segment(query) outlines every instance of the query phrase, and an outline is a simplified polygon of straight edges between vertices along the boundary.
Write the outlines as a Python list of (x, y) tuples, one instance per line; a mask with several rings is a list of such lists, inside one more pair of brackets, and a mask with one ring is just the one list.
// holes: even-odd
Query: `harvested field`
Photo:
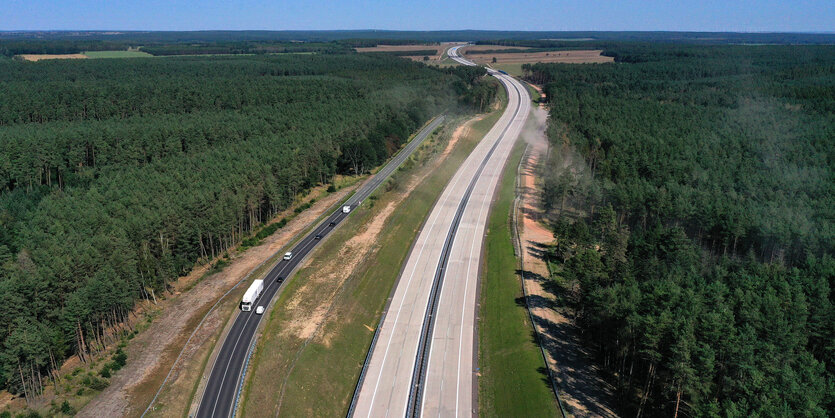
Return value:
[(23, 54), (17, 56), (26, 61), (36, 61), (54, 59), (87, 59), (88, 57), (83, 54)]
[(118, 50), (114, 51), (87, 51), (83, 53), (89, 58), (140, 58), (153, 57), (153, 55), (142, 51), (134, 50)]
[(607, 63), (614, 62), (614, 57), (601, 56), (602, 50), (582, 50), (560, 51), (537, 52), (529, 53), (522, 52), (516, 53), (503, 53), (483, 54), (473, 51), (465, 51), (467, 58), (481, 64), (490, 64), (495, 56), (497, 63), (601, 63)]

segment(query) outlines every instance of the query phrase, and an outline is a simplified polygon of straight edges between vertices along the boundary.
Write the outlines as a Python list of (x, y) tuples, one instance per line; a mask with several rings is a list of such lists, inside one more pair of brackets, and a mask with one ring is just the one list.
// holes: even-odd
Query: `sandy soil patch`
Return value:
[(483, 119), (488, 114), (481, 114), (468, 120), (464, 123), (458, 126), (453, 132), (447, 145), (441, 154), (439, 160), (441, 160), (447, 156), (454, 148), (455, 144), (459, 141), (459, 139), (468, 135), (471, 129), (472, 124), (479, 121)]
[(28, 61), (36, 61), (54, 59), (87, 59), (88, 57), (83, 54), (22, 54), (16, 56)]
[(545, 105), (547, 101), (547, 96), (543, 90), (541, 86), (529, 83), (527, 84), (529, 85), (540, 94), (540, 99), (537, 107), (544, 110), (546, 106)]
[[(422, 165), (401, 184), (386, 192), (385, 196), (374, 202), (384, 207), (374, 209), (375, 213), (358, 228), (358, 232), (346, 240), (336, 251), (328, 252), (335, 255), (327, 257), (339, 259), (339, 263), (322, 263), (323, 254), (315, 254), (305, 262), (297, 278), (304, 278), (305, 282), (293, 295), (287, 306), (294, 306), (293, 311), (285, 308), (281, 326), (277, 326), (279, 338), (273, 339), (270, 343), (293, 342), (300, 344), (287, 359), (277, 359), (272, 361), (283, 363), (280, 370), (272, 370), (270, 375), (285, 375), (277, 395), (270, 395), (276, 398), (276, 409), (281, 410), (289, 380), (305, 348), (311, 343), (331, 347), (332, 341), (340, 335), (339, 310), (346, 307), (339, 303), (350, 284), (349, 280), (356, 274), (363, 274), (368, 262), (375, 263), (383, 262), (376, 258), (382, 245), (380, 240), (384, 227), (398, 207), (408, 200), (414, 190), (445, 161), (451, 150), (449, 143), (440, 151), (419, 149), (414, 152), (432, 160), (429, 164)], [(463, 132), (459, 127), (456, 139), (450, 139), (450, 143), (458, 143)], [(374, 324), (362, 324), (370, 332), (374, 332)], [(433, 154), (422, 154), (427, 151)]]
[[(299, 290), (295, 297), (287, 304), (286, 310), (297, 310), (298, 313), (289, 315), (293, 318), (282, 332), (283, 335), (293, 335), (297, 338), (307, 340), (313, 338), (327, 317), (333, 305), (333, 300), (339, 295), (338, 291), (360, 263), (376, 254), (378, 238), (387, 220), (397, 206), (401, 204), (416, 187), (430, 174), (432, 170), (422, 170), (419, 175), (412, 176), (408, 182), (380, 212), (356, 234), (349, 239), (340, 249), (337, 257), (340, 263), (329, 263), (324, 267), (317, 270)], [(436, 168), (451, 150), (453, 145), (464, 133), (458, 131), (485, 116), (478, 116), (457, 128), (458, 136), (454, 133), (445, 149), (431, 166)], [(305, 306), (304, 300), (317, 300), (310, 295), (314, 293), (318, 295), (326, 294), (330, 289), (331, 293), (315, 307)], [(300, 270), (311, 267), (315, 257), (310, 257), (300, 266)], [(328, 336), (321, 334), (318, 338), (328, 345)]]
[[(337, 256), (339, 263), (327, 263), (324, 268), (320, 268), (299, 290), (299, 295), (315, 293), (319, 295), (329, 291), (327, 299), (319, 299), (320, 303), (311, 310), (309, 307), (301, 309), (288, 324), (281, 334), (293, 334), (296, 338), (307, 340), (313, 337), (327, 317), (328, 313), (333, 305), (333, 300), (338, 294), (344, 283), (362, 261), (373, 254), (373, 247), (386, 221), (395, 208), (402, 200), (402, 198), (395, 202), (390, 202), (358, 233), (349, 239), (340, 249)], [(310, 267), (315, 260), (311, 257), (302, 264), (301, 269)], [(293, 305), (298, 308), (301, 304), (297, 301)]]
[(601, 56), (602, 50), (573, 50), (571, 51), (557, 51), (526, 53), (527, 52), (511, 53), (481, 54), (474, 51), (466, 53), (466, 57), (478, 63), (487, 64), (492, 63), (493, 58), (496, 57), (496, 63), (599, 63), (607, 63), (614, 62), (614, 57)]
[[(526, 132), (526, 139), (529, 144), (527, 157), (522, 164), (520, 184), (522, 188), (519, 217), (521, 221), (520, 238), (524, 251), (523, 266), (525, 281), (532, 315), (546, 351), (548, 363), (557, 379), (562, 402), (570, 407), (573, 415), (579, 417), (617, 417), (612, 407), (614, 398), (614, 388), (603, 380), (598, 369), (580, 339), (580, 333), (572, 318), (557, 305), (553, 287), (549, 286), (550, 274), (542, 255), (544, 246), (554, 240), (553, 234), (541, 222), (543, 214), (538, 180), (540, 163), (546, 156), (548, 149), (544, 131), (546, 118), (541, 114), (531, 119), (539, 121), (536, 132)], [(545, 110), (534, 110), (541, 113)]]
[[(79, 413), (80, 417), (121, 416), (135, 416), (141, 413), (153, 396), (194, 327), (207, 310), (230, 288), (259, 264), (277, 252), (288, 242), (327, 209), (341, 199), (357, 185), (333, 193), (318, 201), (309, 209), (304, 211), (274, 234), (264, 239), (262, 245), (250, 249), (233, 257), (231, 264), (222, 271), (199, 281), (192, 289), (183, 292), (186, 297), (176, 296), (161, 301), (162, 312), (147, 329), (131, 341), (126, 350), (129, 359), (127, 365), (112, 378), (110, 386), (85, 406)], [(224, 326), (225, 314), (215, 313), (205, 322), (185, 353), (179, 364), (187, 363), (203, 342)], [(198, 268), (175, 283), (175, 295), (202, 277), (206, 268)], [(288, 211), (277, 216), (277, 220), (292, 213)], [(179, 371), (175, 370), (171, 378), (176, 380)], [(306, 200), (315, 196), (315, 191)]]

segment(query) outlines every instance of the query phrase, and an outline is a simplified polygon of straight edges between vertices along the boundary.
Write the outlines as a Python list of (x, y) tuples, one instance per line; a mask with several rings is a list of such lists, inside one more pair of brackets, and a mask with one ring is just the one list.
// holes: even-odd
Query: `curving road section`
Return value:
[[(212, 368), (198, 408), (197, 417), (226, 417), (234, 415), (234, 407), (239, 391), (241, 374), (258, 326), (264, 315), (257, 315), (254, 310), (247, 312), (239, 311), (222, 345), (216, 361)], [(256, 305), (267, 306), (283, 285), (284, 280), (292, 273), (310, 251), (338, 224), (350, 214), (343, 213), (340, 207), (302, 239), (291, 250), (294, 257), (290, 260), (282, 260), (271, 269), (264, 279), (265, 288), (260, 298), (256, 301)], [(434, 120), (417, 134), (390, 162), (360, 188), (344, 205), (351, 205), (352, 211), (391, 175), (412, 153), (445, 119), (442, 115)]]
[[(469, 416), (475, 413), (474, 390), (476, 292), (481, 261), (481, 252), (489, 208), (503, 167), (529, 114), (530, 99), (527, 90), (517, 80), (489, 68), (489, 72), (503, 84), (508, 93), (508, 106), (495, 125), (475, 148), (450, 181), (433, 208), (410, 253), (374, 343), (349, 415), (364, 417), (437, 416)], [(449, 48), (448, 56), (464, 65), (476, 65), (457, 54), (459, 46)]]

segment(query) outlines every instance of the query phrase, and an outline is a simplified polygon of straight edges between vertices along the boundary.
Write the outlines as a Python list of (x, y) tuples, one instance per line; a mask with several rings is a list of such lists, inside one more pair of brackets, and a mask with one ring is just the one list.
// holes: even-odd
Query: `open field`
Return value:
[[(313, 263), (298, 273), (278, 302), (285, 308), (273, 311), (256, 353), (250, 381), (246, 384), (243, 414), (248, 415), (273, 415), (279, 408), (282, 415), (291, 416), (331, 416), (344, 415), (347, 409), (376, 326), (418, 229), (446, 183), (471, 150), (501, 114), (499, 110), (453, 135), (454, 146), (436, 138), (424, 145), (415, 170), (402, 170), (393, 182), (392, 190), (378, 194), (379, 198), (362, 208), (318, 250), (314, 260), (339, 259), (349, 267), (334, 275), (327, 263)], [(360, 248), (352, 237), (358, 231), (365, 236), (380, 215), (388, 218), (369, 248), (365, 246), (356, 263), (353, 249), (343, 260), (342, 247)], [(314, 289), (305, 289), (303, 284), (318, 277), (339, 281), (337, 288), (325, 282)], [(333, 394), (322, 398), (321, 393)]]
[(499, 70), (504, 71), (513, 76), (518, 77), (522, 77), (523, 73), (522, 68), (522, 63), (491, 63), (489, 67)]
[(36, 61), (56, 59), (85, 59), (90, 58), (83, 54), (22, 54), (15, 56), (27, 61)]
[(543, 360), (538, 344), (530, 337), (533, 329), (523, 303), (518, 302), (523, 296), (520, 279), (516, 271), (518, 263), (514, 252), (509, 219), (513, 203), (517, 167), (525, 147), (524, 142), (518, 142), (505, 168), (496, 199), (489, 218), (489, 230), (485, 244), (485, 267), (482, 274), (479, 317), (479, 416), (557, 416), (558, 410), (545, 373)]
[(428, 55), (431, 61), (441, 61), (447, 48), (448, 48), (456, 43), (443, 43), (439, 44), (402, 45), (378, 45), (374, 47), (355, 48), (357, 52), (363, 53), (374, 52), (379, 52), (398, 53), (411, 51), (415, 51), (416, 55), (403, 55), (403, 57), (409, 58), (418, 61), (422, 61), (424, 56), (426, 56), (419, 51), (433, 50), (436, 52), (432, 55)]
[(476, 54), (480, 51), (499, 50), (523, 50), (530, 49), (529, 47), (519, 46), (488, 45), (469, 45), (459, 49), (459, 52), (463, 54), (466, 53), (472, 53)]
[(87, 51), (82, 54), (90, 58), (133, 58), (152, 57), (153, 55), (141, 51), (123, 50), (117, 51)]
[[(577, 50), (534, 52), (492, 53), (479, 53), (478, 50), (472, 50), (473, 47), (462, 48), (466, 57), (471, 60), (480, 64), (488, 64), (492, 63), (494, 57), (497, 64), (520, 63), (587, 63), (607, 63), (614, 62), (614, 57), (601, 56), (602, 50)], [(495, 46), (489, 49), (497, 49)]]
[(100, 58), (130, 58), (153, 57), (153, 55), (140, 51), (119, 50), (117, 51), (88, 51), (78, 54), (27, 54), (17, 55), (17, 57), (27, 61), (35, 61), (55, 59), (86, 59), (91, 58), (95, 59)]

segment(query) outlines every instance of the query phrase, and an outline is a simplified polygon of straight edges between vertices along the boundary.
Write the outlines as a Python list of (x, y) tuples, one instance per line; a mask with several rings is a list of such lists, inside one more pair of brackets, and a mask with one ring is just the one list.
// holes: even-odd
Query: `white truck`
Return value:
[(348, 213), (351, 211), (351, 207), (350, 205), (346, 205), (342, 207), (342, 212), (347, 214)]
[(263, 280), (255, 280), (247, 290), (244, 295), (240, 306), (242, 311), (251, 311), (254, 303), (260, 295), (264, 288), (263, 284)]

